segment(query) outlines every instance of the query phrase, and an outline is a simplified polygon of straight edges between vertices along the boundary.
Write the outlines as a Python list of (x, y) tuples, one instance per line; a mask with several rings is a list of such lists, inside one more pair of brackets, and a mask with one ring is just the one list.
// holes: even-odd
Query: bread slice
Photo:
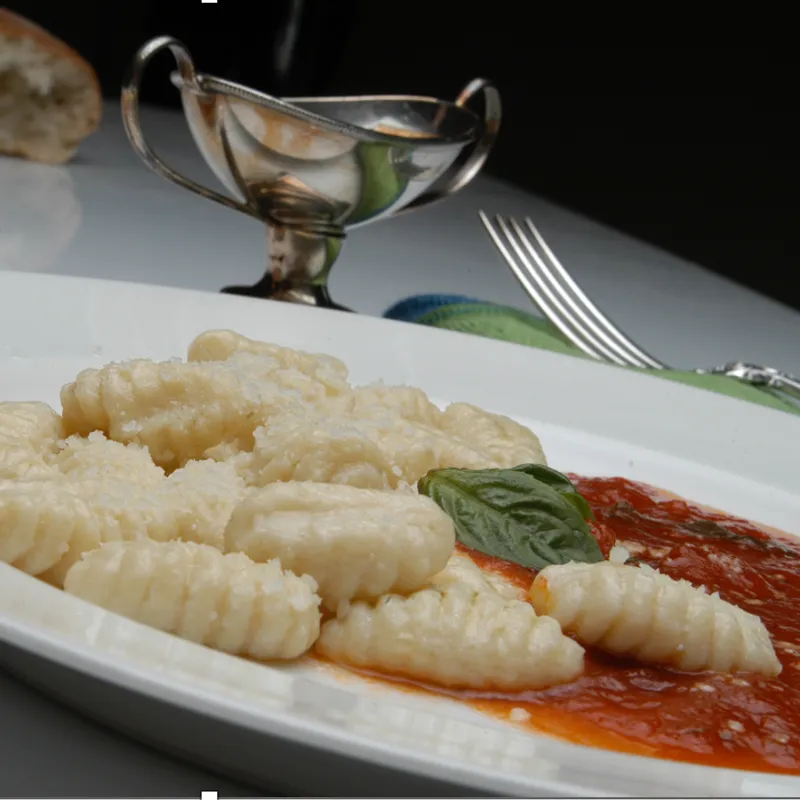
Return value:
[(102, 114), (102, 95), (96, 72), (86, 61), (66, 44), (31, 21), (0, 7), (0, 153), (18, 156), (43, 163), (58, 164), (66, 162), (73, 156), (81, 142), (98, 127)]

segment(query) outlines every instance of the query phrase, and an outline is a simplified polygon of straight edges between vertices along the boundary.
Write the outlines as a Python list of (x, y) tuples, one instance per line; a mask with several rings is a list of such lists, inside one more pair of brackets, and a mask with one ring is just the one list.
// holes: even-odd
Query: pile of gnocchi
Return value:
[(379, 385), (351, 387), (346, 366), (339, 360), (249, 339), (229, 331), (208, 331), (192, 341), (186, 360), (134, 360), (83, 371), (61, 390), (61, 414), (41, 402), (0, 402), (0, 559), (71, 594), (142, 623), (216, 649), (263, 660), (296, 659), (311, 650), (344, 665), (394, 673), (446, 687), (508, 690), (542, 688), (573, 680), (584, 672), (584, 643), (658, 663), (673, 663), (678, 652), (686, 669), (752, 670), (775, 676), (781, 669), (767, 632), (757, 617), (685, 583), (616, 561), (551, 566), (539, 573), (529, 593), (482, 569), (457, 550), (453, 522), (436, 503), (416, 490), (416, 482), (431, 470), (446, 467), (481, 469), (546, 463), (538, 437), (511, 419), (459, 402), (440, 410), (420, 389)]

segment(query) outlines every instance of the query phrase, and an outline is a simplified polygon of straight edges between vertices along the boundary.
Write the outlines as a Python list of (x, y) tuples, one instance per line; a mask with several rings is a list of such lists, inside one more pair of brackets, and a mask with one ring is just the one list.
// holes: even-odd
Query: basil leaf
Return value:
[(562, 499), (572, 504), (579, 512), (584, 520), (594, 520), (595, 518), (593, 513), (586, 499), (576, 491), (572, 493), (561, 493)]
[(567, 476), (546, 466), (537, 464), (525, 464), (512, 468), (516, 471), (521, 471), (546, 484), (557, 490), (565, 500), (572, 503), (586, 520), (593, 520), (595, 517), (587, 501), (577, 490)]
[(602, 552), (586, 521), (591, 512), (585, 500), (574, 488), (566, 477), (548, 468), (535, 465), (523, 465), (510, 469), (467, 470), (463, 469), (441, 469), (432, 471), (418, 481), (419, 491), (434, 500), (453, 520), (458, 540), (471, 549), (531, 568), (542, 569), (551, 564), (563, 564), (571, 561), (594, 562), (603, 560)]

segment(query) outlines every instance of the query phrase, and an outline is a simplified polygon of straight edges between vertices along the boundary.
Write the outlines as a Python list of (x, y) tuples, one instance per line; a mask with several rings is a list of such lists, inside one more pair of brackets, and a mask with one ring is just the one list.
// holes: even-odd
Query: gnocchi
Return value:
[(36, 402), (0, 402), (0, 480), (29, 479), (51, 474), (47, 461), (48, 457), (55, 452), (57, 442), (63, 434), (61, 417), (47, 404)]
[(40, 575), (60, 586), (66, 571), (83, 553), (107, 541), (149, 538), (161, 541), (181, 539), (222, 547), (224, 529), (233, 508), (244, 492), (243, 482), (230, 466), (211, 462), (193, 462), (157, 483), (149, 480), (136, 481), (137, 473), (88, 477), (84, 474), (73, 475), (74, 479), (13, 482), (0, 485), (0, 559), (34, 575)]
[(313, 408), (287, 409), (275, 416), (268, 426), (255, 430), (253, 452), (232, 459), (249, 485), (262, 486), (279, 481), (309, 481), (348, 485), (370, 489), (394, 489), (399, 485), (399, 470), (380, 446), (379, 432), (375, 436), (369, 429), (369, 424), (350, 418), (333, 417), (322, 410)]
[(66, 574), (64, 588), (67, 592), (113, 612), (192, 641), (227, 652), (268, 660), (296, 658), (307, 651), (318, 637), (320, 626), (319, 600), (314, 580), (283, 570), (278, 560), (256, 565), (242, 553), (224, 554), (212, 547), (188, 542), (157, 542), (143, 540), (134, 542), (112, 542), (86, 553)]
[(595, 645), (614, 654), (632, 656), (641, 661), (670, 665), (689, 671), (709, 669), (721, 672), (752, 671), (774, 678), (782, 668), (773, 648), (769, 634), (759, 618), (683, 580), (675, 580), (645, 565), (636, 566), (606, 562), (588, 564), (574, 563), (550, 566), (538, 573), (530, 591), (531, 602), (538, 613), (553, 616), (566, 632), (572, 633), (584, 644)]
[[(473, 427), (466, 425), (458, 435), (450, 431), (420, 423), (401, 421), (382, 430), (380, 441), (382, 448), (401, 471), (402, 477), (409, 483), (414, 483), (431, 470), (446, 467), (477, 469), (513, 466), (508, 459), (498, 456), (503, 447), (503, 439), (499, 437), (492, 452), (484, 449), (485, 442), (477, 422)], [(523, 461), (541, 463), (540, 449), (527, 449)], [(492, 426), (494, 415), (490, 415), (483, 420)], [(447, 419), (447, 409), (442, 419)]]
[(429, 426), (435, 428), (439, 426), (443, 413), (428, 397), (421, 389), (407, 386), (391, 386), (380, 383), (376, 383), (354, 388), (336, 401), (333, 405), (333, 409), (363, 419), (373, 419), (381, 416)]
[(359, 668), (374, 669), (425, 682), (455, 688), (509, 690), (543, 688), (572, 681), (583, 673), (585, 652), (581, 646), (563, 634), (557, 622), (548, 616), (537, 616), (530, 604), (505, 598), (494, 590), (475, 586), (456, 578), (451, 581), (446, 577), (442, 583), (417, 591), (409, 596), (385, 595), (373, 603), (358, 601), (344, 608), (337, 618), (324, 623), (316, 648), (324, 657)]
[(481, 570), (472, 560), (469, 556), (461, 553), (454, 553), (449, 560), (444, 570), (430, 578), (430, 585), (443, 590), (447, 590), (457, 585), (462, 585), (477, 593), (485, 593), (496, 594), (507, 600), (526, 600), (526, 594), (524, 590), (496, 573)]
[(191, 460), (203, 458), (208, 449), (228, 444), (236, 451), (252, 449), (254, 429), (264, 424), (279, 408), (305, 401), (314, 402), (325, 396), (323, 385), (296, 369), (282, 369), (275, 359), (245, 353), (220, 362), (162, 362), (136, 360), (84, 371), (62, 389), (63, 419), (67, 434), (87, 435), (96, 429), (121, 443), (135, 443), (146, 446), (155, 462), (170, 471)]
[[(467, 404), (453, 404), (443, 412), (431, 403), (421, 391), (409, 388), (374, 386), (354, 390), (328, 405), (285, 407), (274, 414), (267, 425), (256, 431), (252, 452), (233, 459), (249, 484), (262, 486), (275, 481), (308, 480), (347, 484), (364, 488), (393, 489), (404, 484), (413, 484), (430, 470), (442, 467), (483, 468), (514, 466), (519, 463), (545, 463), (538, 438), (508, 418), (488, 413)], [(223, 458), (230, 458), (230, 453), (222, 452)]]
[(503, 415), (494, 414), (467, 403), (453, 403), (448, 406), (442, 415), (440, 426), (446, 435), (462, 440), (474, 448), (486, 454), (494, 466), (500, 468), (508, 468), (527, 463), (532, 463), (546, 465), (546, 459), (538, 437), (526, 427)]
[(432, 576), (444, 568), (454, 549), (455, 537), (453, 522), (429, 498), (413, 493), (388, 492), (309, 482), (275, 483), (252, 493), (235, 508), (224, 533), (224, 544), (226, 552), (243, 552), (256, 562), (265, 562), (278, 557), (285, 567), (297, 573), (310, 575), (318, 582), (320, 596), (327, 607), (335, 610), (341, 602), (361, 597), (373, 598), (390, 591), (404, 593), (420, 588)]
[(147, 449), (135, 444), (126, 445), (108, 439), (98, 430), (86, 437), (72, 436), (60, 443), (56, 452), (49, 460), (50, 464), (70, 480), (121, 480), (141, 486), (149, 486), (159, 484), (165, 477), (164, 471), (153, 462)]
[[(496, 542), (505, 535), (527, 536), (537, 521), (508, 533), (506, 511), (519, 499), (470, 503), (465, 489), (448, 508), (461, 524), (483, 526), (486, 546), (481, 555), (457, 548), (454, 521), (415, 485), (429, 471), (440, 468), (497, 469), (548, 463), (537, 435), (511, 419), (460, 401), (440, 408), (421, 388), (381, 385), (351, 386), (347, 367), (339, 359), (253, 340), (229, 330), (210, 330), (194, 338), (185, 358), (159, 362), (139, 358), (84, 371), (61, 389), (61, 413), (42, 403), (0, 403), (0, 560), (110, 611), (207, 647), (263, 660), (295, 659), (310, 651), (339, 664), (456, 690), (482, 691), (480, 706), (514, 699), (506, 718), (540, 724), (545, 704), (568, 717), (591, 705), (593, 722), (627, 702), (635, 708), (641, 737), (641, 710), (661, 701), (664, 683), (641, 676), (665, 671), (596, 658), (585, 675), (585, 646), (685, 671), (752, 672), (773, 678), (782, 671), (775, 649), (795, 658), (777, 631), (775, 648), (761, 619), (711, 594), (646, 567), (625, 565), (629, 552), (617, 542), (605, 563), (548, 566), (531, 582), (531, 572), (517, 564), (498, 566)], [(668, 684), (688, 699), (714, 701), (719, 688), (771, 683), (760, 678), (682, 674), (671, 670)], [(614, 670), (637, 673), (618, 681), (603, 709), (596, 703), (606, 663)], [(720, 734), (753, 736), (732, 710)], [(603, 508), (583, 478), (581, 491), (598, 513), (591, 532), (604, 525)], [(789, 736), (772, 721), (765, 753)], [(552, 535), (554, 511), (542, 512), (544, 535)], [(559, 557), (601, 557), (575, 547)], [(776, 575), (771, 591), (780, 600), (785, 586)], [(770, 627), (782, 608), (761, 611)], [(526, 691), (559, 687), (536, 697)], [(772, 681), (773, 699), (784, 685)]]
[(342, 361), (329, 355), (309, 353), (251, 339), (229, 330), (211, 330), (198, 335), (189, 346), (187, 357), (188, 362), (227, 361), (239, 355), (247, 354), (273, 360), (280, 370), (294, 370), (310, 378), (309, 387), (317, 384), (322, 387), (325, 395), (335, 397), (343, 394), (349, 390), (347, 367)]

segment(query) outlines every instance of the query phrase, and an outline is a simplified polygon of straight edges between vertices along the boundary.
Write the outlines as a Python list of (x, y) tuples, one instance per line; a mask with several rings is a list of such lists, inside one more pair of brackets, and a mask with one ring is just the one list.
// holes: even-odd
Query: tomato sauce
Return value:
[[(632, 553), (630, 563), (646, 563), (664, 573), (719, 592), (722, 598), (762, 618), (784, 669), (778, 678), (769, 679), (753, 674), (688, 673), (612, 657), (588, 647), (585, 674), (575, 682), (550, 689), (509, 694), (446, 691), (431, 686), (426, 689), (459, 698), (496, 717), (525, 719), (524, 726), (578, 743), (632, 753), (715, 766), (800, 775), (800, 541), (769, 533), (747, 521), (695, 506), (659, 490), (621, 478), (585, 478), (569, 476), (590, 504), (597, 519), (592, 528), (606, 554), (615, 541)], [(536, 572), (470, 551), (475, 562), (528, 589)]]

